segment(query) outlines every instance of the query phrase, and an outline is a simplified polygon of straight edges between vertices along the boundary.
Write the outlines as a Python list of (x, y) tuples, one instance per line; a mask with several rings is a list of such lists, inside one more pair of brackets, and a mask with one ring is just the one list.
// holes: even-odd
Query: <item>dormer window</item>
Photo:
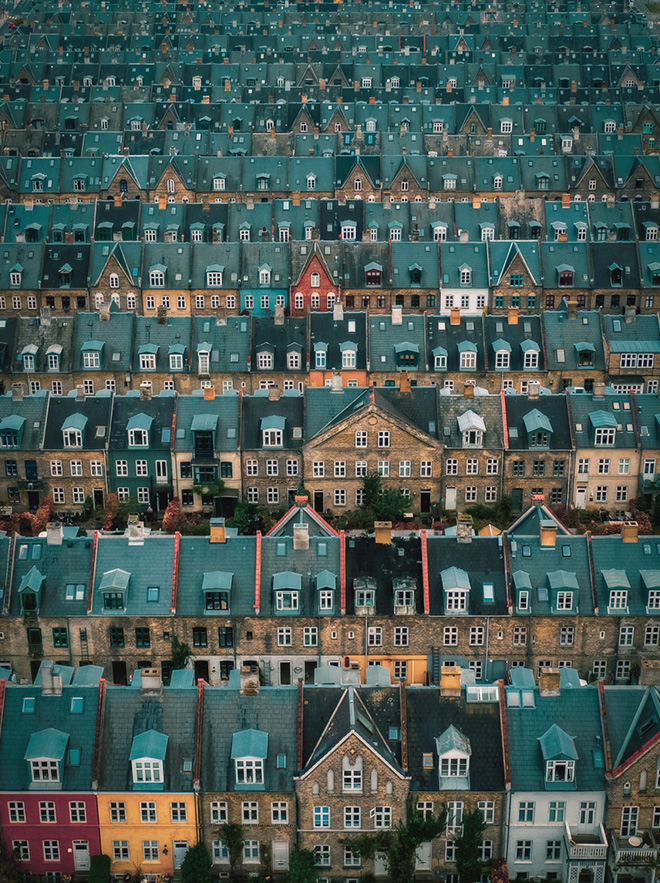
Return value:
[(10, 286), (15, 287), (20, 287), (22, 279), (22, 275), (23, 269), (21, 265), (15, 265), (10, 272)]
[(340, 227), (341, 225), (341, 236), (342, 240), (347, 241), (355, 241), (357, 236), (357, 225), (353, 222), (342, 221)]
[(398, 578), (393, 580), (394, 600), (394, 614), (415, 614), (415, 600), (416, 586), (414, 580), (407, 578)]
[(35, 369), (35, 365), (36, 355), (38, 351), (38, 347), (34, 344), (28, 344), (23, 349), (21, 353), (24, 371), (29, 372), (33, 372)]
[(69, 288), (71, 284), (71, 278), (72, 270), (71, 266), (67, 263), (60, 268), (58, 272), (59, 288)]
[(164, 787), (164, 763), (169, 736), (152, 729), (137, 735), (133, 740), (130, 756), (132, 771), (133, 789), (141, 791), (162, 791)]
[(382, 281), (382, 267), (377, 264), (374, 263), (366, 265), (365, 269), (365, 284), (368, 286), (380, 286)]
[(270, 285), (271, 279), (271, 268), (267, 266), (259, 267), (259, 285)]
[(612, 287), (623, 287), (623, 268), (617, 264), (614, 263), (609, 266), (610, 278), (610, 282)]
[(445, 371), (447, 368), (447, 351), (444, 347), (438, 346), (432, 350), (432, 352), (434, 363), (434, 370), (439, 371)]
[(575, 787), (575, 763), (578, 757), (573, 737), (568, 734), (555, 723), (538, 739), (545, 764), (545, 784), (547, 789), (567, 790)]
[(224, 267), (217, 265), (211, 265), (206, 268), (206, 284), (208, 288), (220, 288), (223, 284), (223, 275)]
[(325, 369), (327, 366), (327, 352), (328, 344), (321, 342), (314, 343), (314, 349), (315, 365), (316, 369)]
[(468, 573), (460, 568), (450, 567), (440, 573), (445, 601), (445, 613), (467, 613), (468, 607), (468, 597), (470, 590), (470, 585)]
[(87, 423), (87, 417), (81, 414), (76, 413), (67, 418), (62, 426), (63, 444), (64, 448), (81, 448), (83, 445), (83, 433)]
[(248, 729), (233, 734), (231, 756), (234, 762), (235, 784), (237, 790), (264, 790), (264, 764), (268, 751), (268, 733), (253, 729)]
[(47, 370), (56, 372), (60, 370), (60, 363), (62, 350), (62, 346), (59, 344), (54, 344), (49, 346), (46, 352), (47, 362)]
[(464, 264), (460, 269), (459, 274), (459, 281), (461, 286), (468, 286), (471, 284), (472, 276), (472, 271), (470, 267)]
[(271, 448), (283, 446), (283, 436), (285, 425), (285, 418), (277, 415), (261, 419), (262, 446)]
[(458, 344), (458, 349), (460, 357), (460, 370), (476, 370), (477, 366), (477, 345), (469, 341), (464, 341)]
[(41, 790), (59, 790), (61, 786), (64, 760), (69, 739), (68, 734), (53, 728), (49, 728), (33, 733), (30, 737), (24, 756), (29, 765), (31, 788)]
[(493, 190), (501, 190), (503, 185), (503, 179), (502, 175), (495, 175), (493, 179)]
[(44, 186), (45, 176), (41, 174), (36, 174), (38, 175), (33, 176), (31, 181), (32, 185), (32, 192), (44, 192)]
[(120, 569), (115, 569), (104, 573), (99, 587), (103, 602), (103, 610), (124, 610), (126, 607), (126, 596), (130, 580), (130, 573)]
[(287, 368), (290, 370), (300, 370), (301, 366), (301, 354), (299, 350), (293, 349), (287, 353)]
[(168, 355), (169, 361), (169, 367), (171, 371), (179, 371), (183, 370), (184, 364), (185, 347), (181, 345), (174, 345), (169, 347)]
[(265, 191), (269, 189), (270, 175), (266, 174), (258, 174), (256, 180), (256, 189), (261, 191)]
[(324, 570), (316, 576), (316, 587), (318, 594), (319, 608), (319, 612), (326, 613), (331, 613), (334, 609), (334, 595), (336, 587), (336, 575), (328, 570)]
[(10, 415), (0, 420), (0, 447), (5, 448), (19, 448), (20, 437), (25, 420), (22, 416), (14, 415)]
[(357, 358), (357, 344), (353, 342), (340, 344), (340, 349), (343, 369), (352, 369), (356, 368)]
[[(451, 724), (436, 740), (436, 748), (438, 756), (439, 788), (444, 789), (451, 788), (460, 790), (469, 788), (469, 780), (471, 749), (470, 740)], [(460, 823), (460, 819), (454, 819), (454, 826)]]
[(613, 414), (602, 410), (598, 410), (589, 415), (591, 423), (595, 431), (594, 441), (596, 446), (614, 446), (616, 438), (616, 433), (617, 421)]
[(153, 288), (159, 287), (163, 288), (165, 285), (165, 270), (160, 268), (154, 268), (149, 271), (149, 286)]
[(373, 612), (375, 605), (375, 596), (376, 584), (374, 579), (369, 577), (365, 579), (356, 579), (354, 582), (354, 591), (355, 611), (359, 616)]
[(523, 422), (528, 435), (528, 442), (530, 447), (543, 448), (547, 448), (549, 444), (550, 436), (552, 432), (552, 425), (546, 415), (536, 409), (523, 416)]
[(511, 347), (508, 341), (500, 338), (494, 341), (492, 345), (495, 355), (495, 368), (499, 370), (505, 370), (509, 368), (510, 364)]
[(535, 341), (527, 340), (521, 344), (521, 348), (523, 355), (523, 366), (524, 370), (534, 370), (538, 369), (540, 347)]
[(274, 355), (272, 350), (261, 350), (257, 352), (257, 367), (261, 370), (272, 370), (274, 363)]
[(205, 611), (228, 612), (230, 595), (233, 579), (233, 573), (218, 571), (213, 572), (208, 572), (203, 574), (202, 589), (205, 600)]
[(410, 281), (411, 285), (420, 285), (422, 281), (422, 268), (419, 264), (414, 264), (409, 267)]
[(559, 287), (572, 287), (574, 282), (574, 268), (567, 265), (561, 265), (557, 267), (558, 277), (558, 281)]
[(154, 418), (142, 413), (130, 418), (127, 423), (128, 439), (128, 443), (129, 447), (148, 447), (149, 443), (149, 432)]
[(139, 347), (138, 351), (140, 370), (150, 370), (152, 371), (156, 369), (156, 358), (158, 350), (158, 346), (152, 344), (148, 344)]
[(463, 444), (463, 448), (469, 448), (482, 447), (483, 441), (483, 436), (486, 430), (485, 424), (482, 417), (473, 411), (469, 410), (457, 418), (458, 428), (462, 436)]
[(433, 236), (434, 240), (442, 242), (446, 241), (447, 237), (447, 227), (444, 225), (434, 225), (432, 229), (433, 231)]
[(224, 191), (226, 188), (226, 179), (224, 175), (215, 175), (212, 180), (212, 186), (214, 191)]
[(38, 612), (39, 610), (42, 586), (45, 579), (44, 575), (40, 572), (36, 566), (32, 566), (28, 572), (23, 576), (18, 590), (21, 603), (21, 608), (23, 612), (27, 611)]
[(312, 174), (308, 174), (306, 180), (307, 190), (316, 190), (316, 184), (317, 180), (316, 175)]
[(300, 574), (288, 571), (273, 574), (273, 588), (275, 599), (275, 611), (278, 613), (297, 613), (300, 605), (301, 579)]

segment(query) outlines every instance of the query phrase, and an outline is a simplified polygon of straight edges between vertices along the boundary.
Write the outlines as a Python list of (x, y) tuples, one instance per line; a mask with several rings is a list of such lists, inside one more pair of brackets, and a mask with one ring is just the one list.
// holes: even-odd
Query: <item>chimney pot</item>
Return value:
[(214, 544), (217, 543), (226, 543), (227, 538), (226, 535), (226, 525), (225, 518), (221, 517), (210, 518), (210, 529), (209, 542)]
[(392, 521), (374, 521), (375, 543), (378, 544), (391, 544), (392, 534)]
[(637, 543), (639, 534), (639, 526), (637, 521), (627, 521), (622, 524), (621, 531), (621, 538), (623, 543)]

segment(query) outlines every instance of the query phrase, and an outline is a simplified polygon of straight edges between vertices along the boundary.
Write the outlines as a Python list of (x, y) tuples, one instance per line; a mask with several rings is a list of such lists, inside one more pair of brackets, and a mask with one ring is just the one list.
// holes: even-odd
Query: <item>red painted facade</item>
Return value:
[(335, 302), (339, 301), (339, 290), (318, 253), (314, 252), (309, 258), (297, 282), (293, 283), (290, 290), (290, 310), (292, 315), (303, 315), (311, 311), (325, 311), (332, 310)]

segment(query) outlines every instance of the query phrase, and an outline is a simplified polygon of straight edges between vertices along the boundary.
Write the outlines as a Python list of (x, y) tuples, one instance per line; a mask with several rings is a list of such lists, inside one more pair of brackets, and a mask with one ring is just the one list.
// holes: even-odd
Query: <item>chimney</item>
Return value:
[(487, 139), (488, 141), (492, 141), (492, 129), (493, 128), (489, 127), (487, 129)]
[(562, 208), (570, 208), (571, 202), (571, 200), (570, 193), (563, 193), (562, 196), (561, 200)]
[(293, 547), (294, 551), (308, 550), (310, 545), (309, 538), (309, 525), (306, 523), (297, 523), (293, 525)]
[(636, 322), (636, 315), (637, 317), (636, 308), (633, 304), (625, 307), (625, 324), (632, 324)]
[(102, 303), (99, 308), (99, 321), (109, 321), (110, 317), (110, 303)]
[(11, 389), (12, 397), (12, 401), (17, 402), (23, 401), (24, 395), (24, 388), (22, 383), (13, 383)]
[(465, 399), (474, 399), (474, 383), (470, 381), (465, 381), (463, 388), (463, 394)]
[(151, 382), (147, 381), (142, 381), (139, 386), (140, 397), (140, 401), (150, 401), (152, 397), (152, 387)]
[(392, 525), (392, 521), (375, 521), (374, 524), (375, 544), (391, 544)]
[(481, 207), (481, 198), (477, 195), (473, 195), (472, 204), (473, 209), (478, 211)]
[(342, 304), (336, 301), (333, 306), (333, 321), (343, 321), (344, 315), (344, 309)]
[(509, 325), (517, 325), (519, 321), (519, 307), (509, 307), (507, 311), (507, 321)]
[(557, 527), (556, 523), (549, 519), (542, 518), (540, 521), (540, 546), (544, 548), (554, 548), (556, 545)]
[(144, 545), (145, 534), (144, 529), (144, 522), (140, 521), (138, 514), (133, 514), (129, 516), (125, 534), (128, 538), (128, 542), (129, 546)]
[(637, 521), (625, 521), (621, 527), (621, 539), (623, 543), (638, 543), (639, 526)]
[(566, 303), (567, 307), (567, 317), (569, 320), (573, 320), (577, 319), (577, 310), (578, 312), (577, 304), (577, 300), (573, 299), (567, 299)]
[(260, 688), (260, 677), (258, 665), (253, 664), (251, 665), (242, 665), (240, 671), (240, 695), (258, 695)]
[(204, 401), (215, 401), (215, 389), (213, 385), (204, 387), (203, 396)]
[(163, 325), (167, 323), (167, 307), (163, 306), (159, 306), (157, 309), (157, 323)]
[(276, 304), (274, 314), (274, 325), (279, 326), (283, 326), (285, 317), (284, 314), (284, 306), (281, 304)]
[(528, 383), (528, 390), (527, 394), (528, 400), (537, 400), (539, 397), (540, 383), (536, 380), (530, 380)]
[(393, 325), (402, 325), (402, 314), (403, 308), (399, 306), (392, 306), (391, 321)]
[(460, 697), (461, 693), (461, 667), (453, 665), (442, 665), (440, 680), (441, 696)]
[(411, 382), (410, 377), (407, 371), (402, 371), (399, 376), (400, 392), (408, 394), (411, 392)]
[(84, 390), (84, 385), (82, 384), (77, 384), (76, 387), (76, 399), (80, 401), (85, 399)]
[(450, 325), (457, 326), (461, 324), (461, 317), (460, 308), (451, 308), (450, 313)]
[(277, 386), (269, 387), (268, 394), (268, 400), (274, 402), (279, 401), (280, 397), (280, 391)]
[(40, 669), (41, 681), (41, 687), (42, 695), (62, 695), (62, 676), (58, 669), (57, 674), (54, 670), (54, 664), (52, 660), (46, 660), (42, 662)]
[(46, 526), (47, 545), (62, 545), (63, 539), (63, 525), (59, 522), (49, 522)]
[(159, 693), (162, 689), (162, 680), (158, 668), (143, 668), (141, 671), (141, 684), (140, 689), (142, 693)]
[(595, 381), (593, 387), (593, 396), (599, 398), (604, 397), (605, 391), (605, 387), (606, 385), (604, 381)]
[(113, 198), (113, 203), (115, 208), (121, 208), (122, 204), (122, 196), (120, 195), (115, 195)]
[(560, 674), (559, 669), (555, 669), (548, 667), (544, 667), (540, 669), (538, 681), (540, 695), (545, 696), (556, 696), (560, 694)]
[(457, 516), (456, 533), (456, 538), (458, 543), (472, 543), (472, 535), (473, 519), (468, 513), (462, 513)]
[(331, 379), (331, 392), (336, 393), (342, 393), (343, 391), (342, 377), (340, 371), (333, 371)]
[(227, 539), (226, 534), (226, 525), (224, 517), (215, 517), (210, 519), (210, 529), (209, 542), (214, 544), (217, 543), (225, 544)]

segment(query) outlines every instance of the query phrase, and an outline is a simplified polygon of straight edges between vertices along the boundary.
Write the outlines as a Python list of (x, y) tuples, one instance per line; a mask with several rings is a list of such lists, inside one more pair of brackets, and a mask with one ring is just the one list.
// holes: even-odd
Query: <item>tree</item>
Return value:
[(110, 856), (105, 854), (100, 854), (91, 856), (90, 862), (89, 879), (89, 883), (109, 883), (110, 878), (111, 860)]
[(476, 883), (484, 872), (486, 864), (480, 857), (480, 849), (486, 827), (481, 810), (464, 810), (462, 817), (461, 833), (453, 837), (456, 858), (457, 872), (462, 883)]
[(168, 533), (174, 533), (182, 530), (185, 524), (185, 517), (181, 510), (181, 504), (178, 497), (173, 497), (166, 507), (162, 522), (162, 529)]
[(219, 838), (226, 843), (229, 856), (230, 874), (235, 877), (236, 872), (236, 868), (241, 857), (243, 848), (243, 833), (241, 824), (235, 823), (225, 823), (217, 829), (216, 833)]
[(211, 870), (212, 864), (210, 856), (206, 846), (202, 841), (187, 850), (181, 866), (181, 879), (182, 883), (211, 883)]
[(447, 815), (444, 805), (438, 816), (425, 817), (417, 811), (409, 800), (406, 821), (400, 820), (394, 828), (379, 830), (376, 834), (366, 833), (354, 838), (341, 841), (352, 851), (367, 859), (373, 859), (377, 853), (383, 853), (387, 864), (390, 883), (409, 883), (414, 879), (417, 850), (422, 843), (431, 841), (445, 832)]
[(54, 505), (53, 501), (51, 497), (42, 498), (34, 515), (32, 524), (33, 536), (38, 536), (42, 531), (46, 529), (47, 524), (51, 521)]
[(316, 883), (317, 879), (317, 873), (315, 865), (315, 857), (312, 851), (296, 847), (295, 846), (291, 855), (289, 870), (286, 879), (286, 883)]
[(362, 480), (363, 500), (362, 509), (372, 514), (374, 520), (391, 521), (400, 521), (406, 509), (407, 501), (399, 488), (390, 488), (383, 490), (381, 476), (375, 472), (364, 476)]
[(509, 883), (510, 879), (508, 871), (508, 867), (505, 858), (499, 858), (495, 863), (494, 867), (491, 873), (491, 883)]
[(185, 668), (192, 654), (191, 648), (187, 643), (179, 641), (176, 635), (174, 635), (172, 641), (172, 647), (171, 664), (173, 670), (181, 669)]

